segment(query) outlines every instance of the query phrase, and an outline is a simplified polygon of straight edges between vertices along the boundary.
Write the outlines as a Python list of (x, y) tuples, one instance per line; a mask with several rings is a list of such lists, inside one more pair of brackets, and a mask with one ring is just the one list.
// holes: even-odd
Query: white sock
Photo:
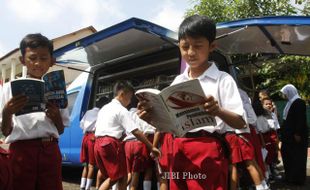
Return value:
[(81, 182), (80, 187), (83, 188), (85, 187), (86, 183), (86, 178), (81, 178)]
[(266, 182), (265, 180), (262, 180), (261, 184), (262, 184), (265, 189), (268, 189), (269, 187)]
[(85, 189), (88, 190), (90, 190), (92, 183), (93, 179), (88, 179), (87, 177), (86, 185)]
[(152, 185), (151, 181), (146, 180), (144, 181), (143, 182), (143, 190), (151, 190), (151, 183)]
[(161, 183), (157, 182), (157, 190), (160, 190), (160, 184)]
[(112, 186), (112, 190), (117, 190), (118, 188), (117, 187), (117, 183), (116, 183)]
[(265, 190), (265, 189), (261, 183), (260, 185), (256, 185), (256, 190)]

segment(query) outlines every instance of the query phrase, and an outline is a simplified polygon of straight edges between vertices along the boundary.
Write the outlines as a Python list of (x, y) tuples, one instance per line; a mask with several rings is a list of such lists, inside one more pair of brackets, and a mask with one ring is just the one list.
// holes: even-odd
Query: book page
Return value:
[(204, 126), (215, 126), (216, 122), (214, 117), (207, 114), (205, 111), (203, 106), (205, 102), (205, 95), (198, 79), (191, 80), (181, 83), (165, 88), (161, 93), (161, 95), (168, 108), (170, 112), (173, 116), (175, 120), (176, 124), (176, 128), (181, 136), (192, 129)]
[(151, 115), (151, 122), (150, 124), (152, 125), (160, 131), (167, 132), (177, 132), (175, 131), (171, 131), (173, 123), (172, 123), (167, 109), (163, 103), (161, 98), (158, 94), (160, 91), (156, 89), (141, 89), (136, 92), (136, 95), (139, 101), (143, 100), (147, 102), (150, 107), (151, 105), (152, 109), (150, 113)]
[(45, 110), (44, 95), (44, 81), (35, 79), (19, 79), (11, 81), (11, 88), (12, 94), (13, 96), (20, 95), (20, 94), (25, 95), (28, 97), (28, 101), (26, 104), (19, 112), (15, 113), (16, 116), (33, 112), (38, 112), (43, 111)]

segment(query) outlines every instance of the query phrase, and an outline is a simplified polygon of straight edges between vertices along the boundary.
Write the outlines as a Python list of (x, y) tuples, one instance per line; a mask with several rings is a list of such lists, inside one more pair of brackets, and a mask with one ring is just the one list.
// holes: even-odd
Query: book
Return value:
[(21, 94), (25, 95), (29, 98), (26, 104), (19, 112), (15, 113), (16, 116), (29, 113), (36, 112), (43, 112), (46, 108), (46, 102), (50, 102), (62, 109), (67, 107), (68, 103), (68, 99), (67, 96), (65, 79), (63, 70), (56, 70), (43, 75), (42, 80), (38, 79), (30, 78), (26, 78), (18, 79), (11, 81), (11, 87), (12, 95), (15, 96)]
[(184, 134), (193, 129), (204, 126), (216, 126), (216, 122), (215, 117), (208, 114), (207, 113), (204, 108), (205, 99), (205, 95), (200, 83), (198, 79), (195, 79), (187, 81), (181, 83), (164, 88), (162, 91), (155, 89), (150, 88), (142, 89), (137, 90), (135, 94), (139, 101), (145, 100), (152, 109), (150, 112), (151, 116), (150, 124), (157, 128), (159, 131), (168, 132), (172, 133), (177, 136), (180, 137), (184, 136)]

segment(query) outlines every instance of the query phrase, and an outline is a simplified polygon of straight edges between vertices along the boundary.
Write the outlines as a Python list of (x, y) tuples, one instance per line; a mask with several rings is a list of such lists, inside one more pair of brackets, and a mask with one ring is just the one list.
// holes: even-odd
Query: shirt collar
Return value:
[[(210, 78), (214, 80), (216, 80), (217, 79), (219, 75), (219, 71), (215, 63), (213, 62), (209, 62), (210, 66), (207, 70), (205, 70), (203, 74), (198, 77), (198, 79), (204, 79), (206, 77)], [(186, 67), (186, 68), (183, 73), (184, 74), (182, 74), (185, 79), (190, 79), (189, 74), (189, 67)]]

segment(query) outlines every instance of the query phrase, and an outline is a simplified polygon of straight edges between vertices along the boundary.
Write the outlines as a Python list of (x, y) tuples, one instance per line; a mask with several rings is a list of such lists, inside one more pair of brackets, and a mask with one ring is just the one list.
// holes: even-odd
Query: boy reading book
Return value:
[[(21, 189), (26, 190), (62, 190), (61, 163), (61, 156), (58, 144), (59, 135), (63, 133), (65, 125), (69, 120), (67, 109), (60, 109), (52, 103), (47, 102), (45, 112), (35, 112), (18, 116), (14, 115), (18, 112), (25, 106), (29, 99), (27, 95), (20, 94), (13, 97), (11, 89), (11, 83), (5, 83), (3, 87), (3, 91), (1, 99), (0, 119), (2, 132), (6, 137), (5, 142), (10, 144), (9, 148), (13, 178), (13, 190)], [(20, 59), (23, 65), (27, 66), (28, 78), (40, 79), (48, 70), (56, 62), (52, 56), (53, 50), (53, 43), (47, 38), (40, 34), (29, 34), (23, 38), (20, 44), (20, 49), (22, 55)]]

